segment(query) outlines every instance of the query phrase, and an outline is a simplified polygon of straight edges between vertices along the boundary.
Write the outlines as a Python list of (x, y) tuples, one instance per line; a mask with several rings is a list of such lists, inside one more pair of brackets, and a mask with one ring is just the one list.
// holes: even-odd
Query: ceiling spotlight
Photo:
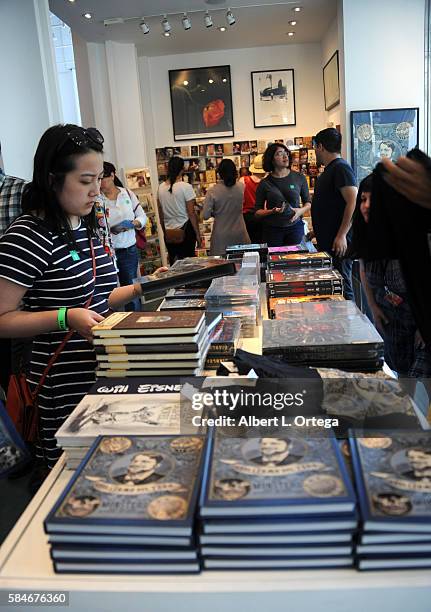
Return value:
[(186, 80), (184, 80), (183, 83), (184, 86), (186, 86), (190, 83)]
[(297, 21), (293, 20), (291, 21), (289, 21), (288, 24), (292, 26), (293, 26), (297, 25)]
[(225, 32), (227, 28), (225, 26), (221, 26), (217, 28), (219, 29), (218, 30), (221, 32)]
[(299, 12), (303, 9), (301, 7), (297, 6), (292, 9), (295, 12)]
[(205, 27), (209, 28), (213, 26), (213, 23), (212, 18), (208, 12), (207, 10), (204, 17), (204, 21)]
[(169, 32), (165, 32), (162, 34), (166, 37), (170, 37), (171, 33)]
[(227, 78), (223, 78), (222, 81), (224, 83), (228, 82), (227, 81)]
[(191, 29), (192, 25), (191, 20), (188, 16), (187, 13), (184, 13), (182, 20), (183, 27), (186, 31), (190, 29)]
[(208, 81), (211, 85), (212, 84), (214, 83), (214, 80), (210, 78)]
[(69, 0), (69, 2), (73, 3), (76, 1), (74, 0)]
[(150, 31), (150, 29), (147, 23), (143, 20), (139, 25), (140, 28), (143, 33), (144, 34), (148, 34)]
[(170, 33), (171, 29), (172, 29), (170, 24), (167, 19), (167, 17), (168, 16), (164, 15), (164, 18), (161, 23), (162, 23), (162, 27), (164, 32), (165, 37), (167, 34), (169, 37)]
[(92, 14), (88, 12), (86, 14), (85, 12), (82, 16), (87, 19), (91, 19), (92, 18)]
[(293, 37), (295, 33), (293, 32), (289, 32), (287, 33), (289, 37)]
[(226, 20), (228, 24), (228, 25), (232, 26), (235, 24), (236, 20), (230, 8), (229, 8), (226, 14)]

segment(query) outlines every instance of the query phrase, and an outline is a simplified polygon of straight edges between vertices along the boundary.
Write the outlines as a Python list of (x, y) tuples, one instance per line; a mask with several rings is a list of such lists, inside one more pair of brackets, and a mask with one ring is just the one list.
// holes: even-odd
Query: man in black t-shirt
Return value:
[(354, 299), (351, 274), (352, 270), (352, 260), (344, 258), (350, 238), (351, 219), (355, 209), (357, 192), (356, 181), (352, 168), (341, 156), (341, 135), (335, 128), (328, 128), (319, 132), (313, 139), (313, 145), (316, 152), (317, 164), (325, 164), (325, 170), (317, 179), (311, 209), (313, 228), (319, 251), (327, 251), (332, 255), (334, 267), (343, 275), (344, 283), (344, 294), (347, 299)]

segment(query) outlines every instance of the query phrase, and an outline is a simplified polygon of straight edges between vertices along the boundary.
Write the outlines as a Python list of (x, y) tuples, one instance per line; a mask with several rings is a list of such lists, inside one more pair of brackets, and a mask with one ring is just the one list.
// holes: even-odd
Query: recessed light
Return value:
[(288, 24), (292, 26), (293, 26), (297, 25), (297, 21), (293, 20), (291, 21), (289, 21)]
[(214, 81), (213, 79), (209, 79), (208, 81), (211, 85), (212, 83), (213, 85)]
[(86, 14), (85, 12), (82, 16), (87, 19), (91, 19), (92, 18), (92, 14), (88, 12)]
[(222, 81), (224, 83), (228, 82), (227, 81), (227, 78), (223, 78)]
[(224, 26), (220, 26), (219, 28), (218, 26), (218, 30), (221, 32), (224, 32), (228, 29)]
[(292, 9), (295, 12), (299, 12), (303, 9), (301, 7), (297, 6)]
[(293, 37), (295, 33), (293, 32), (289, 32), (287, 33), (289, 37)]
[(190, 83), (186, 80), (184, 80), (183, 83), (184, 86), (186, 86)]
[(69, 2), (73, 3), (76, 1), (74, 0), (69, 0)]

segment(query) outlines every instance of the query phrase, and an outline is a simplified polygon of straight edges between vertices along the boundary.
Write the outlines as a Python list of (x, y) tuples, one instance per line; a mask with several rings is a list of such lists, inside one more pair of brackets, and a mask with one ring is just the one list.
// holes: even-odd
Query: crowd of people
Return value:
[[(95, 381), (96, 359), (91, 340), (91, 328), (113, 310), (140, 310), (140, 286), (135, 231), (145, 227), (146, 215), (135, 195), (123, 187), (112, 164), (103, 160), (103, 136), (94, 128), (85, 129), (74, 125), (56, 125), (43, 134), (35, 153), (33, 179), (29, 182), (8, 176), (0, 169), (0, 335), (4, 344), (6, 338), (32, 338), (32, 348), (27, 377), (30, 389), (34, 391), (68, 330), (73, 332), (46, 376), (38, 396), (40, 423), (36, 455), (43, 465), (52, 466), (60, 455), (53, 435)], [(218, 168), (220, 181), (208, 190), (203, 207), (203, 219), (214, 218), (210, 255), (223, 255), (227, 245), (235, 243), (265, 242), (270, 246), (294, 245), (304, 240), (306, 229), (302, 217), (311, 210), (316, 248), (330, 252), (335, 266), (343, 275), (346, 299), (353, 299), (352, 280), (352, 259), (360, 259), (361, 280), (375, 324), (384, 336), (386, 362), (402, 376), (429, 376), (431, 372), (431, 343), (417, 315), (417, 304), (412, 304), (403, 275), (403, 261), (390, 256), (376, 260), (367, 257), (362, 246), (370, 241), (369, 227), (370, 209), (379, 203), (373, 201), (373, 176), (367, 177), (357, 189), (354, 171), (341, 156), (341, 135), (334, 128), (326, 128), (312, 139), (318, 164), (324, 164), (325, 170), (317, 180), (312, 203), (305, 176), (290, 169), (290, 151), (281, 143), (270, 144), (263, 155), (255, 157), (249, 174), (239, 179), (235, 164), (229, 159), (223, 159)], [(201, 243), (195, 193), (192, 186), (183, 180), (184, 160), (174, 155), (169, 161), (167, 180), (158, 186), (158, 210), (171, 265), (178, 258), (193, 256)], [(391, 188), (408, 202), (431, 213), (431, 176), (428, 168), (413, 159), (401, 158), (395, 163), (388, 157), (382, 159), (384, 179)], [(10, 370), (5, 369), (1, 383), (5, 389)]]

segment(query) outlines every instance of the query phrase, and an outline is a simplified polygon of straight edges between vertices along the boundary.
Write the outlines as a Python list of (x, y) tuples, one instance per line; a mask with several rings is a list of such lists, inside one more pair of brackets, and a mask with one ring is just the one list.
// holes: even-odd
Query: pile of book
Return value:
[(289, 314), (289, 309), (285, 309), (286, 305), (294, 303), (307, 302), (311, 303), (314, 302), (337, 301), (344, 301), (344, 297), (341, 295), (318, 295), (316, 296), (283, 297), (275, 298), (269, 298), (268, 303), (268, 310), (269, 318), (274, 319), (285, 319)]
[(332, 268), (332, 258), (328, 253), (324, 252), (302, 253), (296, 252), (298, 253), (286, 253), (268, 254), (268, 268), (271, 269), (292, 270), (312, 268)]
[(121, 573), (128, 574), (193, 573), (200, 571), (200, 563), (195, 541), (195, 516), (205, 443), (203, 436), (101, 436), (97, 438), (85, 459), (45, 520), (44, 527), (48, 537), (55, 573)]
[(384, 342), (382, 338), (369, 320), (352, 301), (341, 301), (309, 302), (290, 303), (283, 306), (283, 318), (263, 321), (263, 354), (279, 356), (290, 363), (319, 367), (331, 367), (345, 370), (371, 372), (379, 370), (383, 365)]
[(204, 312), (200, 310), (188, 310), (184, 311), (114, 313), (92, 328), (98, 366), (96, 373), (99, 376), (115, 377), (128, 376), (199, 375), (204, 365), (209, 345), (208, 330)]
[(238, 318), (241, 322), (241, 337), (254, 337), (257, 333), (261, 313), (259, 289), (259, 282), (256, 280), (251, 280), (250, 277), (223, 278), (214, 280), (205, 295), (207, 306), (207, 311), (222, 313), (224, 318)]
[(205, 464), (205, 473), (199, 507), (201, 526), (199, 540), (204, 569), (284, 569), (347, 567), (353, 566), (353, 537), (357, 528), (356, 497), (336, 440), (328, 437), (305, 438), (301, 434), (277, 437), (239, 438), (224, 435), (218, 429), (209, 442)]
[(317, 295), (330, 295), (335, 294), (342, 295), (343, 291), (343, 282), (342, 275), (336, 270), (325, 268), (317, 268), (315, 269), (297, 270), (293, 271), (289, 270), (271, 270), (266, 273), (267, 291), (268, 298), (273, 297), (287, 297)]
[(231, 245), (226, 247), (226, 256), (228, 260), (233, 259), (242, 258), (244, 254), (253, 252), (257, 252), (259, 254), (260, 266), (260, 278), (263, 282), (265, 279), (265, 271), (267, 266), (268, 248), (266, 243), (259, 244), (255, 243), (250, 244), (243, 244)]
[(183, 433), (201, 433), (202, 429), (192, 427), (192, 416), (200, 413), (191, 409), (191, 405), (181, 393), (184, 384), (191, 384), (177, 377), (150, 377), (152, 378), (110, 379), (108, 385), (106, 380), (98, 379), (90, 390), (79, 403), (56, 433), (57, 444), (65, 453), (67, 469), (76, 469), (85, 456), (98, 435), (171, 435)]
[(290, 245), (274, 247), (268, 247), (268, 255), (280, 254), (299, 253), (307, 253), (310, 251), (304, 243), (301, 243), (297, 245)]
[(429, 431), (417, 432), (397, 430), (368, 433), (366, 438), (362, 432), (352, 430), (350, 440), (353, 464), (361, 512), (362, 523), (356, 550), (356, 563), (359, 570), (415, 568), (431, 568), (431, 509), (430, 505), (431, 485), (431, 435)]
[(205, 366), (205, 370), (213, 370), (217, 369), (221, 362), (230, 359), (234, 356), (240, 336), (241, 323), (239, 319), (233, 318), (227, 318), (220, 321), (210, 334), (210, 346), (207, 355)]

